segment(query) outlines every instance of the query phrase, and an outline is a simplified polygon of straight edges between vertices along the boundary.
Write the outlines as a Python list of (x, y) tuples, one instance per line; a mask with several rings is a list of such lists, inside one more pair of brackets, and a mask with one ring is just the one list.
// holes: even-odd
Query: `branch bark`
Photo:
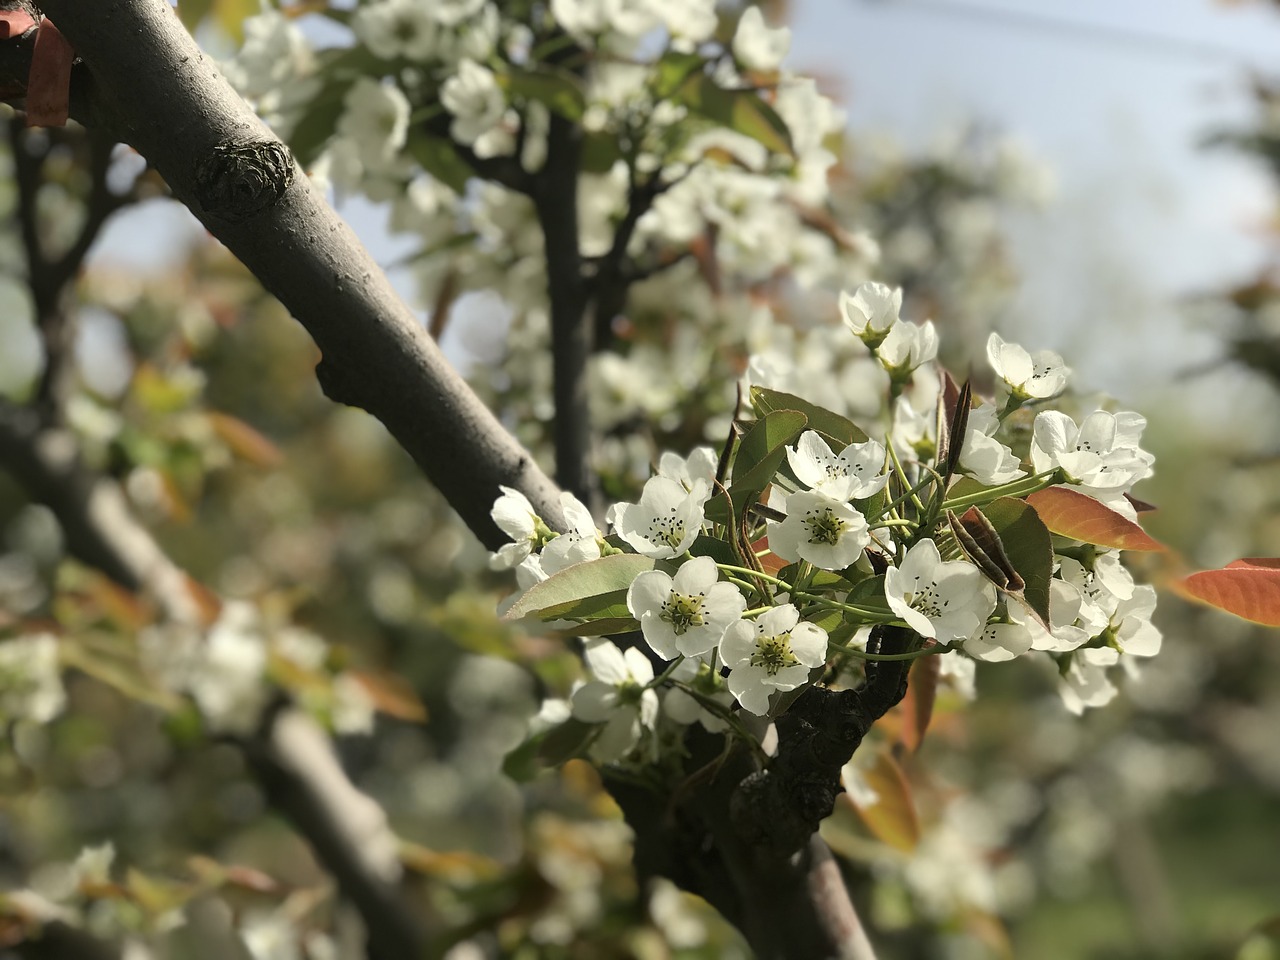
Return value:
[(557, 481), (594, 510), (599, 499), (590, 469), (591, 424), (587, 382), (587, 365), (592, 349), (592, 328), (588, 314), (589, 299), (582, 273), (578, 225), (577, 196), (581, 151), (581, 130), (563, 117), (552, 114), (547, 139), (547, 159), (542, 170), (534, 177), (532, 197), (544, 237), (552, 331), (553, 387), (555, 415), (554, 436)]

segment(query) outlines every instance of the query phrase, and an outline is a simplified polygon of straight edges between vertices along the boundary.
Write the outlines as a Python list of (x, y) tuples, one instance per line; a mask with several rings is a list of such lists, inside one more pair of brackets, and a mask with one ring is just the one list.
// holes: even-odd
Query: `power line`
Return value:
[(1247, 51), (1182, 37), (1151, 33), (1121, 26), (1070, 19), (1032, 11), (995, 7), (969, 0), (864, 0), (865, 5), (911, 12), (948, 15), (970, 21), (985, 21), (999, 26), (1052, 35), (1055, 39), (1072, 39), (1083, 42), (1101, 43), (1141, 50), (1150, 54), (1220, 60), (1225, 59), (1237, 63), (1248, 57)]

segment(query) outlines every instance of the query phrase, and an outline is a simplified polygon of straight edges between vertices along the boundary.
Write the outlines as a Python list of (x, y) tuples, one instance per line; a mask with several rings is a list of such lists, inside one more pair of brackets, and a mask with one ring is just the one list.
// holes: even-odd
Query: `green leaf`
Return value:
[[(892, 609), (888, 603), (885, 592), (885, 575), (878, 575), (859, 581), (849, 593), (845, 601), (849, 604), (881, 612), (887, 615), (893, 615)], [(856, 614), (846, 613), (846, 617), (852, 620), (858, 619)]]
[(625, 617), (597, 619), (567, 627), (557, 628), (556, 635), (566, 637), (602, 637), (633, 633), (641, 629), (639, 622), (629, 615)]
[(690, 548), (690, 553), (694, 556), (707, 556), (718, 563), (730, 565), (739, 565), (740, 561), (731, 544), (724, 540), (716, 538), (704, 533), (697, 538)]
[(496, 75), (497, 83), (509, 96), (540, 102), (550, 110), (575, 122), (582, 118), (586, 104), (580, 81), (572, 74), (551, 67), (543, 66), (535, 70), (525, 70), (510, 66), (506, 71)]
[(213, 6), (213, 0), (180, 0), (176, 8), (181, 21), (189, 32), (193, 33), (201, 22), (210, 12)]
[[(768, 413), (756, 422), (743, 437), (733, 461), (731, 487), (747, 481), (760, 465), (769, 461), (782, 449), (782, 454), (785, 458), (785, 446), (797, 438), (808, 423), (808, 419), (803, 412), (787, 409)], [(776, 471), (775, 467), (767, 472), (770, 480)], [(768, 479), (760, 488), (767, 485)]]
[(848, 419), (793, 395), (760, 387), (751, 387), (751, 404), (757, 415), (762, 417), (775, 410), (792, 410), (804, 413), (808, 421), (808, 428), (817, 432), (837, 454), (851, 443), (862, 443), (868, 440), (868, 436)]
[(259, 0), (214, 0), (213, 13), (218, 26), (238, 45), (244, 41), (243, 23), (249, 17), (262, 11)]
[(540, 616), (546, 608), (562, 609), (565, 604), (600, 597), (626, 590), (638, 575), (655, 567), (655, 561), (651, 558), (633, 554), (617, 554), (573, 565), (530, 588), (501, 618), (505, 621), (514, 621), (530, 615)]
[(982, 513), (996, 530), (1009, 562), (1022, 578), (1025, 584), (1023, 591), (1006, 591), (1024, 602), (1047, 626), (1049, 622), (1049, 591), (1054, 559), (1051, 534), (1033, 507), (1023, 500), (1009, 497), (1002, 497), (981, 508)]
[(675, 94), (694, 74), (703, 70), (707, 62), (700, 54), (669, 51), (655, 65), (652, 86), (655, 98), (659, 100), (666, 99)]
[(560, 724), (534, 736), (509, 753), (503, 761), (503, 771), (516, 782), (528, 782), (546, 770), (585, 753), (586, 748), (595, 736), (598, 726), (570, 718)]
[(754, 90), (726, 90), (718, 86), (711, 76), (701, 73), (695, 73), (687, 78), (675, 93), (673, 99), (691, 110), (727, 128), (756, 140), (775, 153), (791, 155), (793, 151), (790, 134), (785, 122)]
[(424, 170), (459, 194), (465, 193), (468, 181), (474, 175), (471, 167), (459, 156), (453, 143), (448, 139), (431, 136), (419, 129), (411, 129), (407, 138), (406, 151), (421, 165)]
[(343, 111), (345, 98), (351, 87), (359, 76), (380, 76), (384, 64), (362, 47), (357, 46), (349, 48), (335, 48), (318, 53), (323, 79), (320, 91), (309, 102), (291, 135), (289, 144), (300, 165), (305, 167), (313, 163), (331, 137)]
[(601, 174), (609, 172), (617, 161), (624, 157), (617, 137), (610, 133), (593, 132), (585, 135), (583, 139), (581, 162), (582, 172), (587, 173)]
[(807, 420), (803, 414), (793, 410), (779, 410), (765, 415), (754, 424), (743, 439), (734, 460), (732, 481), (728, 490), (728, 497), (722, 492), (706, 505), (706, 517), (714, 522), (727, 523), (730, 518), (730, 506), (728, 498), (732, 498), (732, 516), (741, 517), (744, 510), (756, 500), (773, 479), (786, 455), (786, 448), (805, 428)]
[(610, 592), (569, 601), (544, 608), (537, 613), (538, 617), (543, 620), (566, 619), (596, 620), (610, 618), (624, 618), (630, 616), (626, 603), (627, 589), (619, 589)]

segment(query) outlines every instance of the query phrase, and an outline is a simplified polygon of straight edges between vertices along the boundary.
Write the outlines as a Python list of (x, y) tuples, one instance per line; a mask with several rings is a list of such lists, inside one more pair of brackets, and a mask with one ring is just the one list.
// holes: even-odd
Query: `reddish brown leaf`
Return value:
[(1173, 589), (1186, 598), (1213, 606), (1246, 620), (1268, 626), (1280, 626), (1280, 558), (1249, 558), (1235, 561), (1222, 569), (1198, 572), (1173, 582)]
[(221, 614), (222, 604), (220, 599), (215, 593), (187, 574), (185, 581), (185, 585), (190, 598), (193, 602), (202, 624), (207, 627), (215, 623)]
[(907, 751), (913, 753), (919, 750), (932, 718), (939, 678), (940, 660), (938, 656), (926, 656), (915, 661), (910, 668), (907, 692), (900, 706), (903, 721), (898, 740)]
[(1080, 541), (1106, 547), (1139, 551), (1162, 551), (1166, 548), (1147, 534), (1138, 524), (1116, 513), (1093, 498), (1064, 487), (1052, 487), (1030, 495), (1026, 499), (1033, 507), (1046, 527), (1054, 533)]
[(752, 549), (757, 555), (764, 572), (772, 576), (776, 577), (783, 568), (787, 566), (787, 562), (772, 552), (759, 555), (769, 549), (768, 536), (760, 538), (751, 544)]
[(427, 719), (427, 710), (412, 687), (401, 677), (391, 674), (355, 670), (350, 673), (361, 685), (370, 696), (377, 710), (388, 715), (412, 722), (425, 723)]
[(31, 126), (59, 127), (65, 125), (69, 110), (70, 77), (74, 54), (69, 43), (52, 23), (46, 18), (39, 22), (28, 79), (26, 102), (27, 123)]
[(215, 433), (237, 457), (260, 467), (276, 467), (282, 462), (283, 456), (278, 447), (259, 432), (242, 420), (224, 413), (211, 412), (206, 415)]
[(1125, 498), (1135, 510), (1138, 513), (1151, 512), (1156, 511), (1158, 507), (1148, 502), (1139, 499), (1129, 494), (1125, 494)]
[(906, 853), (912, 853), (920, 840), (920, 827), (909, 784), (903, 772), (888, 750), (882, 750), (877, 756), (874, 765), (861, 771), (867, 783), (878, 795), (877, 803), (866, 807), (853, 803), (854, 807), (871, 833), (885, 843)]

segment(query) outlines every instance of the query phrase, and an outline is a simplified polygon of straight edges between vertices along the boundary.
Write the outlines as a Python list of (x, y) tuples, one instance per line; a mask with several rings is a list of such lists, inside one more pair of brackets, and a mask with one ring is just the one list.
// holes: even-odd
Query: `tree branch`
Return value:
[(455, 372), (348, 227), (303, 176), (289, 152), (233, 90), (184, 29), (166, 0), (120, 0), (86, 5), (69, 0), (48, 0), (42, 7), (58, 24), (84, 63), (73, 72), (73, 115), (133, 146), (167, 182), (172, 192), (225, 244), (310, 333), (323, 354), (316, 373), (327, 396), (364, 409), (382, 421), (483, 542), (494, 549), (506, 540), (488, 516), (501, 483), (521, 490), (553, 527), (563, 524), (554, 485)]
[(591, 426), (586, 369), (591, 352), (592, 332), (588, 311), (588, 294), (582, 274), (578, 224), (577, 192), (581, 153), (581, 130), (565, 118), (553, 113), (548, 127), (546, 163), (535, 177), (532, 197), (544, 237), (552, 331), (555, 459), (557, 481), (591, 507), (597, 496), (590, 469)]
[(37, 156), (31, 153), (33, 138), (15, 118), (8, 121), (7, 128), (18, 189), (17, 206), (19, 232), (27, 263), (27, 277), (45, 353), (45, 366), (35, 393), (37, 403), (54, 416), (59, 416), (68, 386), (68, 361), (76, 329), (63, 304), (67, 285), (76, 277), (87, 255), (109, 217), (135, 199), (131, 192), (118, 196), (109, 191), (107, 177), (115, 141), (101, 132), (89, 131), (82, 139), (88, 150), (89, 195), (85, 200), (85, 221), (72, 244), (58, 256), (49, 256), (42, 243), (37, 201), (41, 187), (44, 161), (54, 141), (72, 139), (68, 131), (54, 130), (43, 133), (48, 145)]
[[(323, 734), (302, 715), (287, 710), (271, 714), (257, 738), (239, 743), (270, 799), (311, 845), (319, 861), (336, 879), (341, 893), (357, 907), (366, 923), (371, 960), (391, 960), (419, 956), (427, 941), (414, 909), (403, 898), (387, 867), (388, 850), (394, 858), (394, 842), (381, 809), (348, 781)], [(151, 595), (170, 618), (193, 623), (199, 614), (186, 574), (169, 559), (145, 528), (135, 520), (117, 483), (104, 477), (94, 477), (80, 466), (73, 439), (66, 431), (42, 427), (34, 410), (0, 406), (0, 459), (33, 498), (50, 506), (63, 526), (71, 552), (128, 589)]]

